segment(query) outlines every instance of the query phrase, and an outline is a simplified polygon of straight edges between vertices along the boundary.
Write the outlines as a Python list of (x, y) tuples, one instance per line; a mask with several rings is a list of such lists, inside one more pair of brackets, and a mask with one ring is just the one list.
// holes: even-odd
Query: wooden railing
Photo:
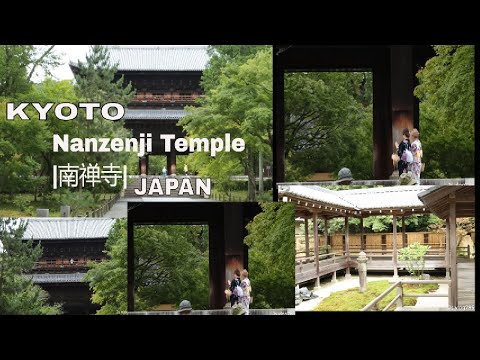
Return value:
[[(381, 294), (365, 306), (361, 311), (375, 311), (377, 308), (377, 304), (391, 292), (396, 289), (396, 296), (380, 311), (386, 311), (392, 307), (395, 302), (398, 309), (403, 309), (403, 297), (448, 297), (449, 295), (442, 294), (428, 293), (404, 293), (403, 288), (403, 284), (450, 284), (451, 280), (399, 280), (393, 284)], [(450, 293), (450, 286), (449, 291)]]
[(475, 253), (474, 249), (472, 252), (470, 245), (468, 245), (464, 247), (457, 246), (457, 256), (466, 257), (468, 258), (475, 257)]
[(138, 93), (131, 101), (132, 104), (137, 103), (166, 103), (183, 102), (194, 103), (200, 95), (198, 94), (191, 94), (185, 95), (169, 93), (165, 94)]
[(111, 198), (108, 202), (104, 203), (101, 207), (96, 209), (92, 211), (87, 211), (85, 215), (87, 217), (103, 217), (113, 206), (116, 202), (121, 196), (121, 193), (118, 193), (112, 197)]
[(240, 196), (227, 195), (222, 193), (218, 193), (212, 192), (210, 196), (210, 199), (218, 201), (231, 202), (246, 202), (247, 200), (246, 198), (238, 197)]

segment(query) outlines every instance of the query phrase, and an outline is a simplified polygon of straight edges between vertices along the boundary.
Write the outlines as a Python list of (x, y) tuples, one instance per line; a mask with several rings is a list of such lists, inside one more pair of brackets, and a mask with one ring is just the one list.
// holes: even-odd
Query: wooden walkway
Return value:
[(467, 262), (458, 262), (458, 302), (459, 306), (470, 306), (475, 305), (475, 261), (469, 261)]

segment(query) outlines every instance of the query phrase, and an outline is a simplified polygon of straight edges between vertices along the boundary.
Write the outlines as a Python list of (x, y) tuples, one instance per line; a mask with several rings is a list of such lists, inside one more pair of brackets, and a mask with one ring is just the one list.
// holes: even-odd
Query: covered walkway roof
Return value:
[(321, 216), (328, 218), (341, 217), (348, 216), (361, 218), (378, 215), (408, 215), (429, 212), (429, 211), (419, 197), (420, 194), (435, 187), (430, 185), (414, 186), (400, 186), (382, 187), (334, 191), (315, 185), (289, 185), (285, 186), (279, 186), (279, 195), (283, 197), (284, 201), (297, 202), (297, 214), (316, 212)]
[(449, 216), (450, 208), (450, 198), (455, 204), (455, 217), (475, 217), (475, 187), (473, 183), (471, 184), (443, 186), (436, 186), (419, 194), (419, 198), (434, 214), (443, 219), (445, 219)]

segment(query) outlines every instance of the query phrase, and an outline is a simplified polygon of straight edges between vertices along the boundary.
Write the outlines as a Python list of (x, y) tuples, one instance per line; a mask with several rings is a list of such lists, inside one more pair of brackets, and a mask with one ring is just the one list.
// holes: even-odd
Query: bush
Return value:
[(411, 244), (407, 247), (403, 248), (399, 250), (400, 256), (400, 260), (406, 262), (406, 268), (409, 273), (413, 276), (420, 278), (423, 273), (425, 265), (425, 256), (427, 252), (431, 247), (427, 245), (422, 245), (418, 242), (415, 243)]
[(25, 212), (29, 206), (30, 202), (28, 199), (20, 195), (18, 195), (13, 201), (13, 203), (20, 211)]

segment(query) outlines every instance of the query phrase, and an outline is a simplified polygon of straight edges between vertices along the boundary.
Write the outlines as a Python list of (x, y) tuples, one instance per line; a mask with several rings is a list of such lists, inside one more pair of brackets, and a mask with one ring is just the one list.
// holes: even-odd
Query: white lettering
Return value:
[(175, 135), (169, 134), (161, 134), (160, 137), (161, 140), (165, 140), (165, 152), (170, 152), (171, 150), (171, 142), (174, 138), (175, 140)]
[[(55, 110), (55, 114), (58, 119), (67, 121), (70, 120), (74, 119), (77, 117), (78, 111), (76, 106), (70, 103), (61, 103), (56, 106)], [(64, 115), (63, 116), (62, 111), (65, 107), (66, 108), (70, 109), (70, 114), (68, 115)]]
[(171, 194), (171, 190), (176, 190), (178, 187), (178, 180), (176, 179), (167, 178), (166, 181), (166, 195), (170, 195)]
[(214, 138), (213, 140), (212, 138), (211, 154), (209, 154), (213, 157), (215, 156), (216, 152), (221, 151), (223, 148), (223, 140), (220, 138)]
[(145, 195), (146, 191), (146, 178), (142, 178), (141, 181), (141, 189), (134, 189), (136, 195), (142, 196)]
[(46, 120), (48, 111), (51, 109), (54, 103), (46, 103), (45, 107), (43, 107), (38, 103), (32, 103), (33, 107), (38, 111), (39, 115), (39, 120)]
[(23, 110), (28, 104), (29, 103), (21, 103), (18, 107), (14, 108), (14, 104), (12, 103), (7, 103), (7, 112), (6, 119), (9, 120), (14, 120), (14, 118), (17, 114), (23, 120), (29, 120), (29, 117), (25, 114)]
[(191, 184), (190, 179), (185, 179), (185, 177), (182, 181), (182, 183), (179, 191), (179, 195), (183, 195), (186, 191), (189, 195), (193, 195), (194, 194), (193, 189)]
[(202, 179), (198, 178), (196, 180), (196, 193), (197, 195), (201, 195), (202, 190), (204, 194), (208, 196), (211, 194), (211, 179), (206, 179), (206, 184), (204, 183)]
[[(150, 186), (149, 195), (152, 195), (156, 193), (160, 195), (163, 195), (163, 190), (161, 186), (160, 180), (158, 178), (154, 178)], [(168, 186), (167, 188), (167, 195), (168, 193)], [(145, 182), (146, 183), (146, 180), (145, 178)], [(178, 181), (177, 184), (178, 186)], [(142, 180), (144, 180), (143, 178)], [(145, 184), (145, 186), (147, 185)]]
[(79, 107), (81, 107), (85, 108), (86, 114), (86, 120), (93, 120), (94, 116), (94, 108), (100, 108), (100, 103), (79, 103)]
[(175, 149), (179, 152), (184, 152), (188, 150), (188, 143), (186, 139), (184, 138), (179, 138), (175, 140)]
[[(102, 108), (101, 112), (103, 117), (107, 120), (115, 121), (119, 120), (124, 117), (125, 110), (121, 104), (117, 103), (106, 103)], [(117, 111), (113, 111), (113, 115), (110, 115), (110, 108), (115, 108), (116, 110)]]
[(60, 145), (60, 148), (65, 152), (69, 152), (67, 143), (69, 142), (69, 135), (64, 135), (63, 140), (62, 140), (58, 134), (54, 134), (53, 137), (53, 152), (58, 152), (58, 148)]
[(234, 138), (232, 142), (232, 147), (233, 151), (238, 152), (243, 152), (245, 149), (245, 141), (241, 138)]

